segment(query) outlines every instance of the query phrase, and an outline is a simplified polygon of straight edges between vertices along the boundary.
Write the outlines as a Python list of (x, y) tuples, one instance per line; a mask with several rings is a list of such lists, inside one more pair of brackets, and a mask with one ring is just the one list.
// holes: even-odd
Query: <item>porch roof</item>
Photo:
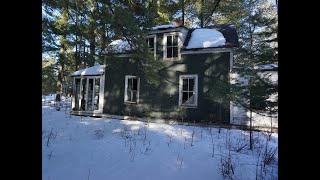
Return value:
[(105, 69), (105, 65), (97, 65), (95, 66), (94, 66), (84, 69), (79, 70), (71, 74), (71, 76), (85, 76), (100, 75), (104, 74)]

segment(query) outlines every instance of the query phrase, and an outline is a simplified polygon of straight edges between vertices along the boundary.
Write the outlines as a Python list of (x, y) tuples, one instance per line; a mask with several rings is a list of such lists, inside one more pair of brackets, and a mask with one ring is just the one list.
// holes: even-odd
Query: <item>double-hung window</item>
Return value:
[(198, 93), (198, 75), (180, 75), (179, 78), (179, 104), (180, 106), (191, 107), (197, 107)]
[(139, 92), (140, 82), (140, 78), (136, 76), (132, 76), (129, 75), (125, 76), (125, 87), (124, 102), (127, 103), (138, 103), (139, 99)]
[(164, 56), (163, 54), (164, 60), (170, 60), (179, 59), (181, 58), (180, 49), (180, 47), (179, 49), (181, 43), (179, 37), (179, 33), (167, 33), (169, 34), (164, 34), (163, 45), (164, 43)]

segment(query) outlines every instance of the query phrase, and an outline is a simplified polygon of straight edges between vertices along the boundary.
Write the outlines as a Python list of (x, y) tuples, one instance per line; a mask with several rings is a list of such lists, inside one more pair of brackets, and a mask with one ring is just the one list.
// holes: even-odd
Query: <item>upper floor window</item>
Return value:
[(180, 49), (180, 47), (179, 49), (181, 43), (179, 37), (179, 33), (167, 33), (169, 34), (164, 34), (164, 53), (164, 59), (171, 60), (175, 59), (179, 59), (181, 58)]
[(125, 87), (124, 102), (127, 103), (138, 103), (139, 99), (139, 95), (140, 79), (139, 77), (135, 76), (126, 75), (125, 78)]
[(149, 35), (146, 40), (146, 41), (148, 45), (149, 50), (154, 54), (154, 58), (156, 58), (156, 35)]

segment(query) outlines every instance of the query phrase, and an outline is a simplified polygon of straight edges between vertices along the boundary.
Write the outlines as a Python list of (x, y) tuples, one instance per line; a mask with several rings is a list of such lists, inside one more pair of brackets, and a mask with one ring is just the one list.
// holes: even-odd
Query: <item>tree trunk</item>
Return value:
[(252, 95), (251, 90), (251, 78), (250, 76), (249, 85), (249, 98), (250, 96), (249, 100), (250, 98), (249, 104), (250, 118), (249, 116), (250, 124), (249, 130), (250, 132), (250, 150), (254, 149), (253, 148), (253, 136), (252, 132), (253, 134), (252, 129), (252, 98), (251, 93)]
[(79, 59), (78, 44), (78, 37), (76, 34), (75, 39), (76, 42), (75, 47), (75, 70), (77, 71), (79, 68)]
[(88, 62), (89, 67), (94, 65), (95, 61), (95, 57), (94, 59), (95, 53), (95, 37), (93, 34), (90, 44), (90, 56)]
[(94, 5), (95, 0), (91, 0), (90, 3), (90, 8), (91, 6), (90, 13), (89, 23), (90, 23), (89, 27), (90, 31), (89, 30), (90, 44), (90, 55), (88, 60), (88, 64), (89, 66), (93, 66), (95, 62), (94, 55), (95, 57), (95, 41), (96, 35), (95, 37), (95, 32), (94, 32), (96, 28), (96, 19), (95, 15), (96, 11), (95, 3)]
[(57, 87), (56, 102), (56, 110), (59, 111), (60, 111), (61, 93), (62, 95), (62, 86), (63, 76), (62, 67), (63, 66), (59, 65), (58, 76)]
[(219, 134), (221, 130), (221, 125), (222, 119), (220, 118), (222, 118), (221, 114), (221, 110), (222, 102), (220, 97), (219, 110)]
[(182, 0), (182, 24), (184, 27), (185, 15), (185, 4), (184, 0)]
[(201, 7), (200, 12), (201, 10), (200, 15), (200, 27), (203, 28), (204, 22), (204, 0), (201, 0)]

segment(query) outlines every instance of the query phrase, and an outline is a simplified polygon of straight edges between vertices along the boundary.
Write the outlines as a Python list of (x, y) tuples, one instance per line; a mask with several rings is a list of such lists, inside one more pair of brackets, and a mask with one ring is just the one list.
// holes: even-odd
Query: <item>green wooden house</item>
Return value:
[(109, 67), (105, 65), (99, 65), (85, 69), (80, 70), (72, 74), (74, 81), (72, 107), (72, 114), (80, 115), (101, 116), (118, 117), (122, 118), (127, 117), (153, 118), (164, 119), (183, 119), (187, 121), (204, 121), (230, 123), (230, 102), (219, 102), (209, 97), (210, 90), (216, 86), (218, 80), (229, 83), (229, 77), (233, 62), (233, 56), (234, 48), (239, 46), (237, 33), (235, 27), (231, 24), (224, 24), (222, 25), (215, 25), (204, 28), (189, 29), (183, 26), (169, 25), (162, 25), (151, 28), (146, 38), (151, 52), (153, 52), (155, 61), (162, 61), (164, 66), (157, 74), (160, 78), (159, 86), (153, 86), (147, 83), (146, 78), (138, 69), (136, 61), (130, 54), (130, 50), (124, 40), (119, 40), (115, 41), (110, 44), (116, 51), (115, 58), (112, 62), (116, 68)]

